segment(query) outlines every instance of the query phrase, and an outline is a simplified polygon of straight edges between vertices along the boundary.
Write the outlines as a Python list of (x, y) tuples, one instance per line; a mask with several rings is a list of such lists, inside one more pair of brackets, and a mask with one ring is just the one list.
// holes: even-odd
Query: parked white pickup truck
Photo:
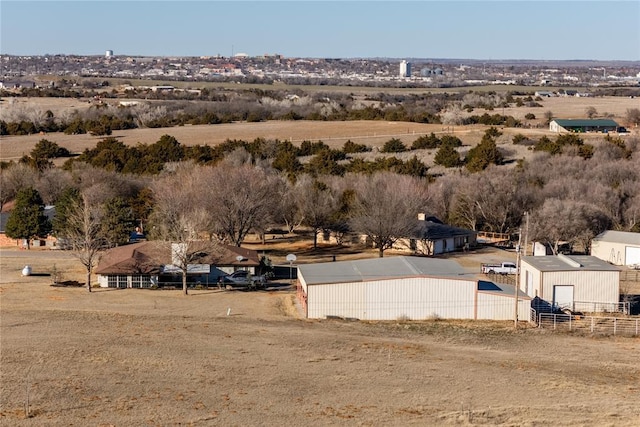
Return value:
[(515, 274), (517, 269), (516, 263), (511, 262), (503, 262), (499, 264), (482, 264), (482, 273), (487, 274), (504, 274), (502, 275), (511, 274)]

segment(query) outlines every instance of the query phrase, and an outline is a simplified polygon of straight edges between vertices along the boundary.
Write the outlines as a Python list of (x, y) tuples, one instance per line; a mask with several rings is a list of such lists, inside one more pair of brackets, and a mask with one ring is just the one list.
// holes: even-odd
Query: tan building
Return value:
[(622, 266), (629, 266), (640, 265), (640, 233), (616, 231), (609, 230), (600, 234), (593, 239), (591, 243), (591, 255), (615, 265)]
[(619, 283), (620, 269), (598, 258), (591, 256), (560, 255), (554, 256), (524, 256), (521, 261), (519, 285), (521, 290), (530, 297), (536, 299), (534, 305), (545, 305), (557, 310), (566, 309), (573, 311), (617, 311), (620, 298)]

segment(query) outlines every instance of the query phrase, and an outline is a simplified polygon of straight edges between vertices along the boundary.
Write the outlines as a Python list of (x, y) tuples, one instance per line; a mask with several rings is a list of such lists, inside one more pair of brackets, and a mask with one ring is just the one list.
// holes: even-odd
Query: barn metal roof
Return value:
[(614, 120), (608, 119), (553, 119), (559, 125), (566, 128), (569, 127), (617, 127), (618, 125)]
[(640, 246), (640, 233), (609, 230), (600, 234), (593, 239), (595, 241), (607, 242), (618, 243)]
[(376, 280), (415, 277), (438, 277), (455, 278), (467, 280), (475, 280), (474, 275), (468, 273), (456, 262), (452, 260), (418, 257), (400, 256), (394, 257), (369, 259), (299, 265), (298, 274), (303, 277), (307, 285), (349, 282), (358, 282)]
[(563, 271), (620, 271), (620, 269), (594, 256), (580, 255), (559, 255), (557, 256), (526, 256), (521, 259), (523, 261), (540, 271), (544, 272)]

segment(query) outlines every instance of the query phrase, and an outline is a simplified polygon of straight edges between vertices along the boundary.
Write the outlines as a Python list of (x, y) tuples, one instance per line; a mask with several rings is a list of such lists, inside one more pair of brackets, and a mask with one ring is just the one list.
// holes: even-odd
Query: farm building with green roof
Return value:
[(614, 120), (608, 119), (555, 119), (550, 122), (550, 130), (554, 132), (616, 132), (618, 128), (618, 124)]

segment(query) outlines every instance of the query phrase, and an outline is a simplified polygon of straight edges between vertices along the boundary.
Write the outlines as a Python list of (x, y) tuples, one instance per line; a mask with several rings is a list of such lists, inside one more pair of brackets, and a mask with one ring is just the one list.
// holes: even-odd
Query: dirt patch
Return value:
[[(537, 425), (559, 420), (566, 426), (591, 425), (635, 426), (639, 424), (640, 340), (629, 338), (594, 338), (552, 333), (532, 328), (512, 329), (510, 322), (442, 321), (405, 322), (310, 321), (302, 318), (292, 290), (246, 292), (201, 289), (183, 297), (180, 291), (126, 290), (66, 288), (52, 288), (50, 276), (22, 277), (20, 271), (27, 258), (36, 272), (55, 263), (57, 268), (64, 266), (67, 280), (83, 279), (81, 270), (61, 252), (0, 251), (2, 278), (0, 285), (0, 425), (202, 425), (328, 425)], [(30, 418), (25, 419), (27, 389)]]

